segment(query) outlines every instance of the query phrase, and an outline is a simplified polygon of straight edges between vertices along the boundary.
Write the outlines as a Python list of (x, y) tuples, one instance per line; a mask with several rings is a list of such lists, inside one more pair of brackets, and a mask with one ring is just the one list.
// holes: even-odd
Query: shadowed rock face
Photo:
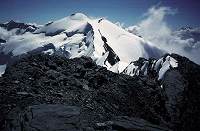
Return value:
[(4, 40), (0, 38), (0, 45), (2, 43), (6, 43), (6, 40)]
[(0, 53), (0, 65), (6, 64), (11, 60), (12, 54), (10, 53), (8, 54)]
[[(176, 92), (180, 92), (176, 94), (176, 107), (178, 111), (179, 109), (178, 121), (173, 121), (178, 125), (178, 129), (181, 130), (181, 129), (188, 130), (192, 130), (199, 129), (200, 127), (200, 103), (200, 66), (198, 65), (186, 58), (178, 55), (176, 54), (172, 54), (172, 57), (179, 61), (180, 64), (179, 65), (177, 69), (178, 73), (180, 73), (180, 75), (174, 79), (173, 78), (174, 83), (167, 87), (173, 89), (171, 90), (176, 90)], [(167, 78), (168, 79), (166, 75), (164, 82)], [(181, 84), (178, 86), (177, 82)], [(169, 75), (171, 74), (166, 74)], [(175, 84), (175, 88), (174, 86)]]
[[(73, 106), (69, 106), (58, 104), (50, 105), (49, 103), (48, 105), (42, 104), (44, 105), (39, 105), (31, 106), (23, 113), (21, 119), (19, 117), (17, 121), (13, 121), (13, 124), (8, 126), (7, 129), (12, 130), (13, 125), (16, 127), (15, 131), (16, 130), (20, 130), (19, 131), (23, 130), (32, 131), (42, 130), (43, 131), (48, 130), (48, 131), (67, 130), (71, 131), (73, 130), (77, 130), (80, 125), (79, 120), (81, 119), (79, 118), (80, 112), (80, 108)], [(9, 120), (10, 119), (16, 119), (15, 115), (10, 116)]]
[[(138, 74), (140, 77), (145, 75), (148, 83), (152, 83), (156, 82), (157, 83), (163, 88), (162, 92), (165, 97), (165, 108), (169, 114), (170, 117), (167, 118), (177, 130), (189, 130), (197, 128), (199, 128), (199, 126), (200, 118), (199, 120), (200, 113), (199, 111), (200, 107), (198, 103), (200, 102), (199, 96), (200, 96), (199, 92), (200, 90), (200, 66), (198, 65), (186, 58), (178, 55), (176, 54), (167, 54), (161, 58), (166, 60), (166, 56), (170, 56), (176, 60), (177, 60), (178, 66), (174, 68), (169, 69), (164, 75), (163, 79), (159, 80), (158, 79), (159, 75), (158, 71), (155, 70), (155, 59), (151, 59), (147, 60), (148, 59), (141, 58), (137, 61), (131, 62), (130, 66), (134, 65), (138, 67), (133, 70), (135, 72), (139, 72)], [(146, 68), (146, 74), (144, 74), (142, 67)], [(148, 63), (146, 67), (144, 67), (145, 63)], [(127, 73), (127, 69), (122, 73)], [(134, 70), (137, 69), (136, 71)], [(193, 125), (191, 126), (188, 125)]]
[(114, 65), (121, 60), (120, 59), (118, 56), (113, 50), (107, 43), (107, 39), (101, 34), (100, 30), (98, 30), (101, 36), (101, 38), (104, 43), (103, 48), (104, 46), (105, 52), (108, 52), (109, 53), (107, 59), (107, 60), (110, 64), (111, 65), (113, 66)]
[[(193, 75), (195, 74), (200, 72), (199, 66), (193, 63), (187, 59), (177, 55), (173, 54), (173, 56), (183, 66), (168, 71), (161, 82), (153, 81), (151, 77), (147, 76), (143, 76), (131, 77), (126, 75), (113, 73), (102, 67), (98, 66), (89, 58), (84, 57), (72, 59), (67, 59), (63, 57), (52, 55), (36, 54), (38, 55), (30, 55), (21, 59), (14, 64), (9, 66), (0, 81), (0, 104), (0, 126), (6, 130), (55, 130), (131, 130), (191, 130), (199, 127), (199, 94), (199, 75)], [(160, 88), (160, 83), (163, 84), (163, 88)], [(190, 75), (194, 76), (193, 79), (188, 76)], [(173, 82), (170, 78), (177, 80)], [(176, 92), (171, 93), (174, 89)]]

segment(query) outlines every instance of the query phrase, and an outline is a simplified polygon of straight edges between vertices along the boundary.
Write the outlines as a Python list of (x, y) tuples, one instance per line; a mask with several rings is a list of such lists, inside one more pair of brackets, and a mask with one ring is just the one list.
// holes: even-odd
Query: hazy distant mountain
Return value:
[(194, 49), (200, 49), (200, 28), (184, 27), (181, 28), (181, 29), (174, 32), (173, 31), (173, 35), (175, 35), (179, 37), (184, 40), (190, 39), (189, 40), (191, 41), (187, 43), (189, 44), (184, 48), (189, 51), (190, 51)]

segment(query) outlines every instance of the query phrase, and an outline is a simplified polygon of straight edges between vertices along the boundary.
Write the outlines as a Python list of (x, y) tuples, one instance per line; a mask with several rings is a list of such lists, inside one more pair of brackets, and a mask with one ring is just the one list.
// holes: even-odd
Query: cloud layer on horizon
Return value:
[(185, 39), (181, 38), (178, 34), (182, 33), (181, 32), (181, 31), (174, 32), (169, 26), (166, 21), (166, 16), (170, 15), (174, 15), (176, 14), (176, 10), (174, 10), (169, 7), (157, 6), (152, 6), (144, 15), (145, 18), (136, 25), (128, 28), (129, 31), (138, 35), (140, 35), (145, 39), (149, 41), (155, 45), (155, 46), (165, 50), (166, 51), (170, 53), (176, 53), (185, 56), (189, 58), (193, 61), (199, 64), (200, 64), (200, 60), (199, 56), (200, 50), (200, 41), (195, 41), (192, 37)]

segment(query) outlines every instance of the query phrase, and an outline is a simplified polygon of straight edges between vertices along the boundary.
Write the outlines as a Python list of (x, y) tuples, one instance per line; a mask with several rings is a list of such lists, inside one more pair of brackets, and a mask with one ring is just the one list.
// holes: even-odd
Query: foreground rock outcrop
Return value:
[(0, 81), (0, 124), (2, 130), (39, 130), (43, 131), (50, 130), (190, 130), (199, 128), (200, 92), (200, 76), (200, 67), (194, 63), (183, 57), (173, 54), (173, 57), (176, 58), (181, 66), (167, 71), (161, 82), (149, 76), (129, 76), (122, 74), (118, 74), (108, 71), (106, 68), (98, 66), (89, 58), (84, 57), (72, 59), (68, 59), (58, 56), (52, 56), (41, 54), (27, 56), (21, 59), (14, 64), (9, 66)]

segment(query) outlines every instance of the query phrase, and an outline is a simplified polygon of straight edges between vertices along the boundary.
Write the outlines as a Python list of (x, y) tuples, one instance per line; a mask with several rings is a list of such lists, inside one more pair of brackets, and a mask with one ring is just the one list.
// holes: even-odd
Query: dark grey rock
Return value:
[(150, 123), (149, 122), (139, 118), (132, 118), (125, 116), (119, 116), (121, 117), (116, 117), (111, 125), (113, 126), (111, 127), (115, 130), (124, 130), (131, 131), (136, 130), (151, 131), (168, 131), (171, 129), (161, 127), (156, 125), (154, 125)]
[[(157, 81), (156, 76), (152, 78), (151, 72), (146, 76), (138, 76), (131, 77), (126, 75), (113, 73), (102, 67), (96, 65), (91, 58), (84, 57), (72, 59), (67, 59), (64, 57), (53, 55), (51, 56), (42, 54), (30, 55), (27, 56), (20, 59), (11, 65), (9, 65), (4, 75), (0, 79), (0, 127), (5, 129), (5, 125), (18, 125), (13, 123), (24, 123), (23, 127), (29, 127), (28, 125), (23, 114), (29, 112), (28, 107), (34, 107), (40, 105), (40, 110), (50, 112), (47, 109), (48, 106), (41, 106), (41, 104), (46, 105), (50, 104), (55, 105), (60, 105), (60, 107), (55, 107), (55, 110), (60, 112), (60, 108), (66, 105), (76, 107), (80, 109), (80, 113), (78, 117), (80, 121), (73, 125), (77, 125), (77, 129), (86, 130), (135, 130), (139, 129), (144, 130), (171, 130), (194, 130), (199, 128), (200, 119), (199, 115), (200, 105), (199, 107), (200, 99), (200, 66), (183, 57), (173, 54), (173, 56), (179, 63), (179, 68), (171, 69), (167, 72), (162, 81)], [(38, 119), (33, 119), (35, 123), (39, 124), (41, 118), (42, 123), (46, 121), (42, 117), (38, 117)], [(66, 129), (75, 127), (70, 125)], [(18, 126), (16, 130), (22, 127), (22, 125)], [(44, 125), (38, 125), (43, 129)], [(159, 87), (163, 84), (163, 89)], [(57, 119), (63, 120), (63, 117)], [(11, 118), (16, 122), (12, 122)], [(18, 115), (23, 116), (22, 120), (20, 116)], [(60, 126), (65, 128), (65, 125)], [(27, 92), (25, 93), (18, 93), (20, 92)], [(36, 112), (38, 111), (34, 108)], [(52, 116), (50, 116), (51, 121)]]
[(180, 115), (181, 115), (180, 110), (177, 106), (180, 106), (178, 105), (182, 100), (183, 102), (183, 92), (185, 88), (187, 85), (184, 83), (185, 81), (182, 75), (176, 70), (169, 70), (171, 71), (167, 71), (164, 78), (162, 83), (164, 88), (167, 99), (166, 102), (166, 107), (168, 111), (171, 116), (171, 121), (173, 121), (173, 123), (177, 123), (179, 121)]
[(61, 130), (71, 131), (80, 130), (80, 116), (79, 118), (80, 112), (80, 108), (73, 106), (67, 106), (58, 104), (56, 105), (50, 105), (44, 104), (42, 105), (37, 105), (28, 107), (28, 108), (25, 112), (21, 112), (17, 115), (19, 116), (8, 116), (9, 119), (12, 120), (12, 121), (8, 123), (6, 130), (11, 131), (39, 131), (63, 131)]
[(0, 46), (1, 44), (2, 43), (6, 43), (6, 40), (0, 38)]

